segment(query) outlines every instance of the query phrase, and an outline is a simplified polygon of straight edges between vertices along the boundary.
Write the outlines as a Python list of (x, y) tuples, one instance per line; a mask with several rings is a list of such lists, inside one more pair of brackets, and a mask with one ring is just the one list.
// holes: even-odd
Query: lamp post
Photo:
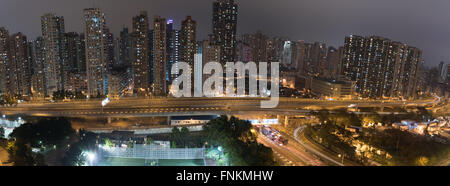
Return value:
[(344, 155), (342, 154), (343, 155), (339, 154), (338, 153), (338, 157), (343, 158), (341, 160), (341, 164), (344, 165)]
[(101, 110), (102, 108), (101, 112), (103, 115), (103, 110), (104, 106), (105, 106), (111, 101), (109, 100), (111, 99), (108, 98), (104, 99), (101, 103), (101, 107), (102, 105)]

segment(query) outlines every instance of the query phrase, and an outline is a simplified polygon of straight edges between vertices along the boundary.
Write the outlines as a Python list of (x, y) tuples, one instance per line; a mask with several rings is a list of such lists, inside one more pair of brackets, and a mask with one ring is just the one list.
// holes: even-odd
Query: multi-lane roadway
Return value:
[(324, 100), (310, 99), (280, 98), (277, 108), (266, 109), (260, 107), (263, 98), (176, 98), (154, 99), (126, 98), (118, 100), (113, 100), (103, 107), (100, 100), (77, 101), (52, 103), (48, 102), (26, 102), (18, 104), (16, 107), (2, 107), (0, 111), (3, 114), (20, 114), (36, 116), (69, 116), (73, 117), (82, 116), (110, 117), (108, 116), (127, 117), (169, 116), (174, 115), (195, 115), (218, 114), (240, 114), (252, 112), (256, 113), (267, 112), (278, 114), (293, 114), (291, 115), (306, 113), (312, 110), (327, 109), (346, 108), (350, 105), (354, 107), (379, 107), (410, 106), (426, 106), (435, 103), (431, 100), (408, 101), (350, 100), (338, 100), (334, 101)]

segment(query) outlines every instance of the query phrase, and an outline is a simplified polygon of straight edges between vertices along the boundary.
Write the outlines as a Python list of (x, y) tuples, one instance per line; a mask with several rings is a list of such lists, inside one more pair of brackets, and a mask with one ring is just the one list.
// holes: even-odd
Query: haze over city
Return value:
[[(271, 36), (287, 37), (293, 40), (304, 40), (308, 42), (320, 41), (336, 47), (342, 46), (344, 42), (344, 36), (352, 34), (365, 36), (372, 35), (378, 35), (422, 49), (425, 66), (436, 66), (440, 61), (449, 62), (450, 58), (450, 24), (444, 24), (450, 16), (448, 9), (450, 2), (442, 0), (399, 0), (395, 1), (385, 0), (372, 1), (366, 0), (300, 0), (296, 1), (284, 0), (258, 0), (256, 5), (254, 0), (240, 0), (237, 32), (239, 35), (260, 30)], [(33, 39), (41, 35), (40, 18), (44, 13), (51, 12), (64, 17), (67, 31), (82, 32), (84, 25), (82, 17), (84, 8), (95, 6), (101, 8), (105, 13), (106, 24), (116, 36), (123, 26), (131, 27), (131, 18), (141, 10), (147, 10), (150, 17), (159, 15), (168, 19), (173, 19), (177, 28), (186, 15), (190, 15), (198, 22), (197, 37), (205, 40), (212, 31), (210, 18), (212, 14), (211, 0), (195, 0), (191, 1), (181, 0), (131, 0), (127, 1), (117, 0), (80, 0), (76, 1), (60, 0), (47, 0), (37, 1), (21, 0), (7, 1), (3, 0), (0, 9), (0, 23), (12, 33), (21, 32)]]
[[(130, 1), (108, 0), (62, 1), (50, 0), (18, 1), (0, 2), (0, 166), (176, 166), (146, 175), (163, 180), (159, 175), (172, 175), (169, 179), (178, 183), (196, 181), (207, 183), (210, 179), (217, 181), (271, 181), (273, 176), (281, 181), (280, 171), (271, 171), (273, 167), (296, 166), (450, 166), (450, 58), (447, 40), (447, 11), (442, 8), (449, 4), (414, 0), (380, 1), (321, 0), (311, 1), (263, 0), (210, 0)], [(220, 171), (220, 180), (213, 169), (200, 169), (196, 172), (183, 170), (179, 166), (209, 166), (218, 168), (222, 166), (249, 166), (240, 171)], [(356, 172), (385, 179), (387, 174), (369, 174), (364, 171), (337, 171), (347, 174), (335, 180), (353, 181)], [(428, 180), (445, 176), (425, 176), (420, 172), (420, 179)], [(330, 176), (322, 172), (315, 175)], [(396, 171), (395, 177), (403, 179)]]

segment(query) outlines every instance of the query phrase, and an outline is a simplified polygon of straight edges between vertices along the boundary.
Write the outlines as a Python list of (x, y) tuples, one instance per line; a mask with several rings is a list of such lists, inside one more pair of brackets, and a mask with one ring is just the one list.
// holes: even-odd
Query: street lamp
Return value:
[(107, 98), (105, 99), (101, 102), (102, 110), (102, 115), (103, 113), (103, 107), (107, 105), (110, 101), (110, 100), (111, 99)]
[(338, 154), (338, 157), (341, 158), (342, 158), (341, 161), (342, 165), (344, 165), (344, 155)]
[(88, 163), (87, 165), (91, 165), (92, 166), (94, 161), (96, 158), (96, 154), (91, 152), (85, 152), (85, 154), (84, 154)]

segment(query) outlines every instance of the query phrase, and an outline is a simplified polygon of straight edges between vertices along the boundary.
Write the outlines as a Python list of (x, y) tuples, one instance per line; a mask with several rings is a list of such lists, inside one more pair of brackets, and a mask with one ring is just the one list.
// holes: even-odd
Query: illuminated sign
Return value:
[(278, 119), (264, 119), (260, 120), (256, 119), (250, 119), (252, 120), (247, 120), (253, 125), (274, 125), (279, 124)]

